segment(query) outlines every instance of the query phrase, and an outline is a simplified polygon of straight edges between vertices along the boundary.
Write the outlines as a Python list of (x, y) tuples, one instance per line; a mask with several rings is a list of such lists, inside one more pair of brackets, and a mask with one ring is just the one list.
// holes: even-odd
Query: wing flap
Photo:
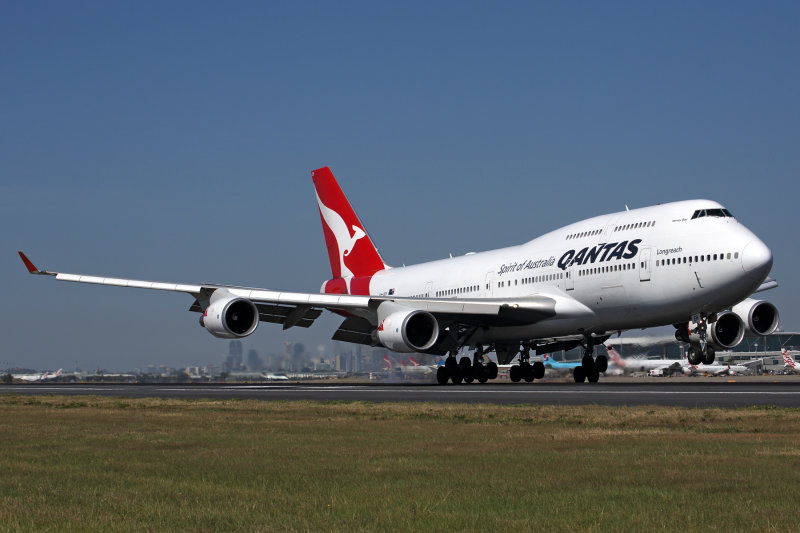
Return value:
[(368, 345), (373, 345), (374, 341), (372, 334), (374, 327), (368, 320), (354, 316), (346, 318), (332, 336), (332, 340)]

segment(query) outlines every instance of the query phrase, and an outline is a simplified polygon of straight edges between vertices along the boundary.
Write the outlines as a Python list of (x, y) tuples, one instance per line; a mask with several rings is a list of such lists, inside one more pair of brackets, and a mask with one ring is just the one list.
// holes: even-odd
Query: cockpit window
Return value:
[(715, 209), (707, 209), (699, 210), (695, 211), (691, 218), (693, 219), (705, 217), (734, 217), (727, 209), (713, 208)]

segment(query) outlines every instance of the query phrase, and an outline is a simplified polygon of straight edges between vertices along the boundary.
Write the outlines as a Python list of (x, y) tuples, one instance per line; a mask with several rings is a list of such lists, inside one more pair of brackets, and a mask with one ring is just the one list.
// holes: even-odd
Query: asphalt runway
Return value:
[(321, 401), (411, 402), (564, 405), (599, 405), (614, 406), (639, 405), (730, 408), (760, 405), (772, 405), (780, 407), (800, 408), (800, 381), (771, 381), (767, 379), (755, 381), (713, 380), (674, 382), (631, 382), (623, 381), (592, 384), (558, 383), (552, 382), (479, 384), (442, 386), (423, 384), (323, 384), (293, 383), (248, 385), (208, 384), (184, 385), (82, 384), (25, 384), (0, 386), (0, 394), (91, 395), (143, 398), (231, 398), (270, 401), (312, 400)]

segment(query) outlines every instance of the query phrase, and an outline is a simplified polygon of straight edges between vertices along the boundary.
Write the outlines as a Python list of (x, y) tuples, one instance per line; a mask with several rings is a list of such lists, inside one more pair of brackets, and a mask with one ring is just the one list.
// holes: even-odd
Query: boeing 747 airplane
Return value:
[[(768, 277), (773, 261), (771, 250), (719, 203), (709, 200), (687, 200), (593, 217), (557, 229), (520, 245), (403, 267), (391, 267), (384, 262), (327, 166), (312, 173), (332, 274), (317, 294), (210, 284), (166, 283), (47, 271), (36, 267), (21, 251), (20, 256), (31, 274), (51, 276), (63, 281), (182, 292), (194, 298), (190, 310), (201, 313), (200, 325), (219, 338), (240, 338), (252, 334), (260, 322), (280, 323), (285, 328), (310, 326), (324, 309), (344, 318), (332, 339), (383, 347), (396, 352), (448, 355), (444, 366), (436, 370), (438, 383), (461, 383), (465, 377), (495, 379), (498, 364), (508, 364), (519, 354), (513, 375), (533, 379), (536, 365), (530, 363), (531, 350), (538, 354), (583, 346), (585, 356), (572, 373), (576, 382), (596, 382), (609, 365), (605, 355), (594, 356), (594, 347), (619, 331), (673, 324), (678, 339), (687, 343), (690, 363), (714, 363), (715, 350), (735, 347), (746, 334), (767, 335), (777, 328), (779, 317), (775, 305), (749, 297), (755, 292), (778, 285)], [(461, 347), (475, 348), (473, 357), (455, 358)], [(497, 363), (483, 357), (494, 350)]]

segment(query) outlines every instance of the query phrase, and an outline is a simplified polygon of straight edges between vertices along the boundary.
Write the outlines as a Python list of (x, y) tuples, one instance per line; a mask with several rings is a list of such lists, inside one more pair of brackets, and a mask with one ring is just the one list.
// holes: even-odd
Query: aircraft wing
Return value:
[(502, 325), (507, 326), (531, 324), (553, 317), (570, 318), (593, 315), (590, 309), (567, 295), (554, 293), (514, 299), (461, 299), (431, 298), (427, 299), (379, 296), (290, 292), (258, 288), (249, 288), (225, 285), (170, 283), (57, 272), (37, 268), (23, 252), (18, 252), (30, 274), (51, 276), (60, 281), (187, 293), (195, 298), (190, 311), (203, 312), (217, 291), (225, 291), (226, 296), (247, 299), (253, 302), (258, 310), (260, 321), (279, 323), (286, 329), (294, 326), (309, 327), (324, 309), (341, 314), (347, 317), (333, 336), (334, 340), (364, 343), (378, 324), (377, 309), (382, 302), (391, 301), (409, 308), (427, 311), (443, 321), (456, 321), (463, 324), (478, 326)]

